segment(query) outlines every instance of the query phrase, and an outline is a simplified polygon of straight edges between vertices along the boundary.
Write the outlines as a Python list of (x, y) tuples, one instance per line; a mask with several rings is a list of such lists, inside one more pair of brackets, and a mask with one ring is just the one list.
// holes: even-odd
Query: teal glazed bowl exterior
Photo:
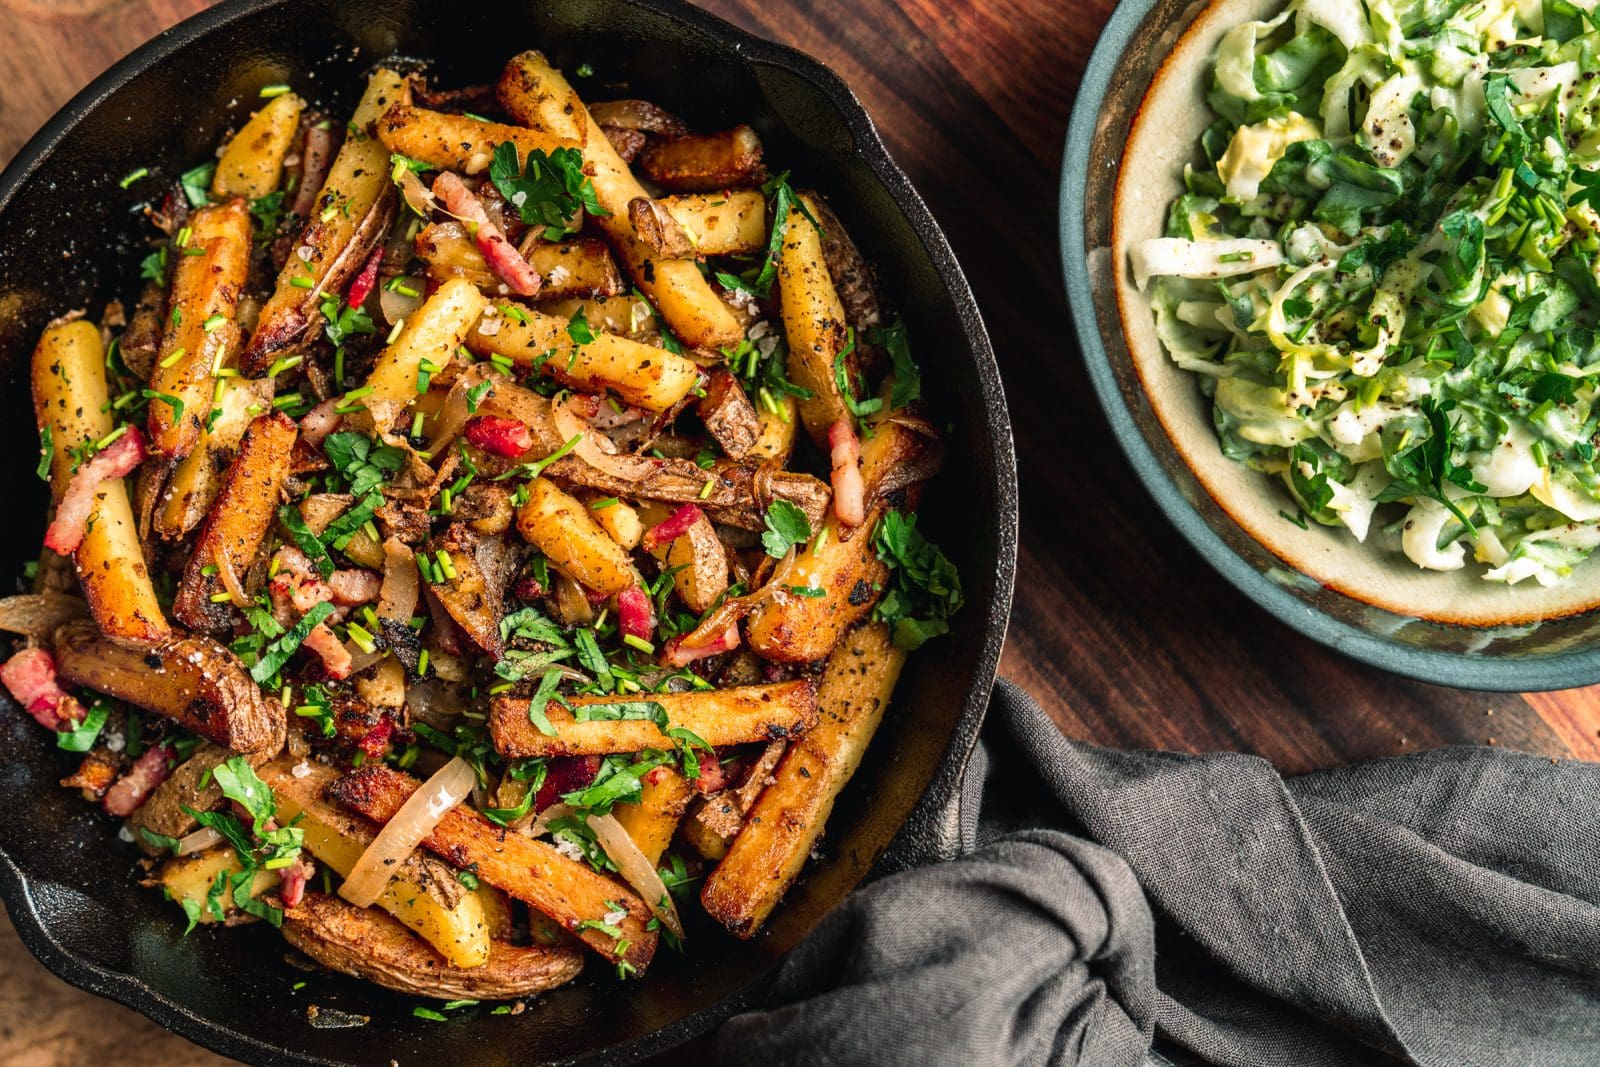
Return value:
[[(1204, 441), (1199, 426), (1209, 427), (1209, 404), (1192, 382), (1181, 396), (1134, 316), (1149, 314), (1126, 280), (1125, 231), (1155, 226), (1154, 217), (1180, 190), (1175, 175), (1150, 166), (1137, 145), (1162, 138), (1172, 147), (1194, 144), (1211, 115), (1203, 102), (1212, 43), (1221, 29), (1283, 6), (1270, 0), (1124, 0), (1113, 12), (1090, 58), (1076, 99), (1065, 149), (1058, 211), (1063, 268), (1082, 358), (1108, 422), (1136, 475), (1170, 522), (1205, 559), (1250, 599), (1287, 626), (1359, 661), (1421, 681), (1476, 690), (1528, 691), (1561, 689), (1600, 683), (1600, 560), (1579, 567), (1557, 599), (1529, 587), (1484, 595), (1462, 571), (1449, 575), (1406, 573), (1372, 551), (1369, 574), (1350, 546), (1331, 541), (1340, 534), (1315, 527), (1308, 533), (1262, 526), (1263, 502), (1241, 500), (1268, 491), (1223, 468), (1214, 434)], [(1175, 93), (1192, 92), (1192, 114), (1172, 108)]]

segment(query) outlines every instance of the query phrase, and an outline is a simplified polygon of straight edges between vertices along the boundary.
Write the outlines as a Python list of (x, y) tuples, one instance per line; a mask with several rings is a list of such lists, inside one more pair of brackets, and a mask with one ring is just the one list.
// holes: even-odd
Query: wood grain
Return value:
[[(1288, 631), (1226, 585), (1161, 519), (1115, 448), (1078, 362), (1060, 279), (1055, 226), (1059, 159), (1074, 89), (1111, 2), (1101, 0), (857, 0), (708, 0), (705, 6), (753, 32), (805, 49), (840, 73), (873, 113), (891, 148), (945, 227), (984, 311), (1009, 387), (1022, 476), (1022, 559), (1004, 673), (1036, 693), (1068, 734), (1111, 746), (1256, 752), (1290, 773), (1450, 744), (1496, 743), (1552, 756), (1600, 759), (1600, 691), (1522, 696), (1464, 692), (1405, 682), (1350, 662)], [(193, 0), (0, 0), (7, 41), (0, 60), (0, 159), (8, 158), (50, 113), (112, 61), (201, 4)], [(0, 939), (0, 978), (11, 978), (3, 1006), (29, 1004), (26, 1018), (0, 1030), (0, 1061), (46, 1067), (95, 1061), (87, 1033), (119, 1048), (160, 1049), (162, 1063), (203, 1062), (180, 1041), (151, 1034), (148, 1024), (54, 983), (12, 941)]]

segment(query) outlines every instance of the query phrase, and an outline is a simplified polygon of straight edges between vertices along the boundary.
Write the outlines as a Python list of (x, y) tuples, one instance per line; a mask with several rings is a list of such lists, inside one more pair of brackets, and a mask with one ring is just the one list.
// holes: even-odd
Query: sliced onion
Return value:
[(0, 599), (0, 631), (21, 634), (47, 644), (51, 642), (55, 629), (63, 623), (89, 616), (87, 603), (80, 598), (58, 593), (41, 593), (17, 595)]
[(446, 814), (470, 795), (477, 781), (472, 767), (459, 757), (453, 757), (412, 795), (378, 833), (350, 870), (339, 890), (340, 896), (357, 907), (368, 907), (376, 902), (401, 864), (432, 831)]
[(512, 827), (532, 837), (537, 838), (548, 832), (549, 824), (558, 819), (572, 815), (575, 809), (563, 802), (557, 802), (536, 815), (531, 811), (521, 819), (517, 820)]
[(426, 219), (439, 207), (433, 193), (414, 171), (408, 166), (399, 169), (399, 186), (403, 199), (417, 216)]
[(219, 545), (213, 556), (213, 562), (217, 569), (218, 578), (235, 606), (242, 608), (248, 605), (250, 601), (236, 573), (232, 559), (224, 545)]
[(614, 815), (608, 813), (604, 815), (590, 815), (586, 821), (607, 856), (617, 867), (624, 880), (638, 893), (666, 928), (680, 939), (684, 937), (684, 930), (671, 896), (656, 870)]
[(436, 457), (444, 454), (443, 450), (459, 435), (471, 414), (468, 407), (468, 393), (472, 388), (493, 377), (490, 364), (472, 364), (457, 376), (440, 408), (432, 418), (432, 436), (428, 443), (428, 453)]
[(379, 295), (380, 308), (385, 321), (392, 324), (408, 318), (423, 301), (423, 292), (426, 286), (426, 280), (413, 277), (407, 277), (402, 279), (406, 286), (416, 292), (416, 296), (407, 296), (386, 285), (380, 288)]
[(392, 622), (407, 623), (414, 614), (420, 591), (418, 571), (413, 550), (395, 537), (390, 537), (383, 544), (385, 557), (383, 578), (379, 597), (378, 618)]
[(468, 707), (455, 686), (445, 684), (432, 676), (412, 684), (406, 691), (404, 705), (411, 718), (425, 723), (436, 728), (449, 729), (453, 719), (461, 715)]
[(181, 856), (199, 852), (222, 843), (225, 839), (220, 832), (210, 827), (201, 827), (180, 839), (174, 847), (175, 854)]
[(561, 440), (568, 441), (576, 435), (579, 439), (572, 453), (598, 469), (620, 477), (630, 477), (634, 472), (634, 467), (621, 464), (619, 457), (607, 452), (602, 448), (591, 424), (573, 408), (578, 397), (573, 396), (561, 403), (552, 405), (552, 418)]

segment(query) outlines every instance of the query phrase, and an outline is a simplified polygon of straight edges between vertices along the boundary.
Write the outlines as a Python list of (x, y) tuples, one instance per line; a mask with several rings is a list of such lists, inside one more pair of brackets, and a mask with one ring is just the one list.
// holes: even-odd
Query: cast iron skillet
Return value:
[[(412, 1017), (415, 1000), (342, 978), (301, 973), (286, 963), (286, 944), (270, 928), (204, 929), (183, 940), (178, 910), (136, 883), (135, 851), (117, 840), (114, 822), (55, 784), (72, 764), (14, 704), (0, 710), (0, 893), (25, 944), (57, 975), (79, 987), (121, 1002), (202, 1045), (245, 1061), (279, 1064), (517, 1064), (631, 1061), (703, 1032), (758, 995), (781, 955), (863, 876), (947, 857), (953, 850), (957, 788), (987, 703), (1008, 616), (1016, 549), (1016, 484), (1009, 422), (992, 353), (976, 305), (942, 234), (846, 85), (815, 60), (752, 36), (677, 0), (546, 0), (499, 5), (441, 0), (229, 0), (160, 35), (95, 81), (47, 124), (0, 177), (0, 368), (7, 377), (0, 441), (13, 460), (0, 471), (0, 490), (17, 515), (0, 533), (0, 582), (8, 588), (41, 543), (44, 499), (32, 469), (36, 445), (27, 397), (26, 358), (49, 317), (127, 292), (146, 229), (134, 206), (163, 180), (209, 156), (221, 133), (256, 103), (259, 87), (281, 81), (348, 111), (372, 62), (392, 54), (428, 58), (446, 86), (490, 80), (511, 53), (536, 45), (569, 71), (587, 61), (596, 73), (578, 85), (592, 97), (618, 82), (710, 128), (746, 120), (758, 128), (773, 162), (795, 168), (794, 181), (828, 194), (909, 323), (937, 423), (949, 423), (948, 458), (921, 520), (961, 568), (969, 601), (950, 634), (913, 657), (880, 735), (829, 824), (823, 850), (758, 939), (740, 944), (702, 919), (685, 957), (663, 952), (645, 981), (621, 986), (601, 969), (532, 1003), (527, 1013), (439, 1024)], [(373, 1017), (362, 1029), (317, 1029), (306, 1022), (309, 1004)], [(140, 166), (156, 176), (123, 191), (117, 180)]]

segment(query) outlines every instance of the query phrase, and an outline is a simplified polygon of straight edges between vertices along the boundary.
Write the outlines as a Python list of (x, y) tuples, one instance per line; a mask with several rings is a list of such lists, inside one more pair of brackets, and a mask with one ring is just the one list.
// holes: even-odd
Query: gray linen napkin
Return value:
[(1600, 765), (1541, 758), (1494, 748), (1450, 748), (1285, 780), (1258, 757), (1111, 751), (1066, 740), (1026, 693), (1003, 681), (996, 688), (984, 745), (968, 776), (962, 800), (967, 854), (950, 863), (885, 878), (850, 896), (789, 956), (764, 1007), (733, 1018), (717, 1035), (719, 1059), (759, 1064), (1080, 1064), (1108, 1067), (1163, 1061), (1149, 1051), (1153, 1037), (1228, 1067), (1312, 1067), (1412, 1062), (1443, 1067), (1600, 1065)]

